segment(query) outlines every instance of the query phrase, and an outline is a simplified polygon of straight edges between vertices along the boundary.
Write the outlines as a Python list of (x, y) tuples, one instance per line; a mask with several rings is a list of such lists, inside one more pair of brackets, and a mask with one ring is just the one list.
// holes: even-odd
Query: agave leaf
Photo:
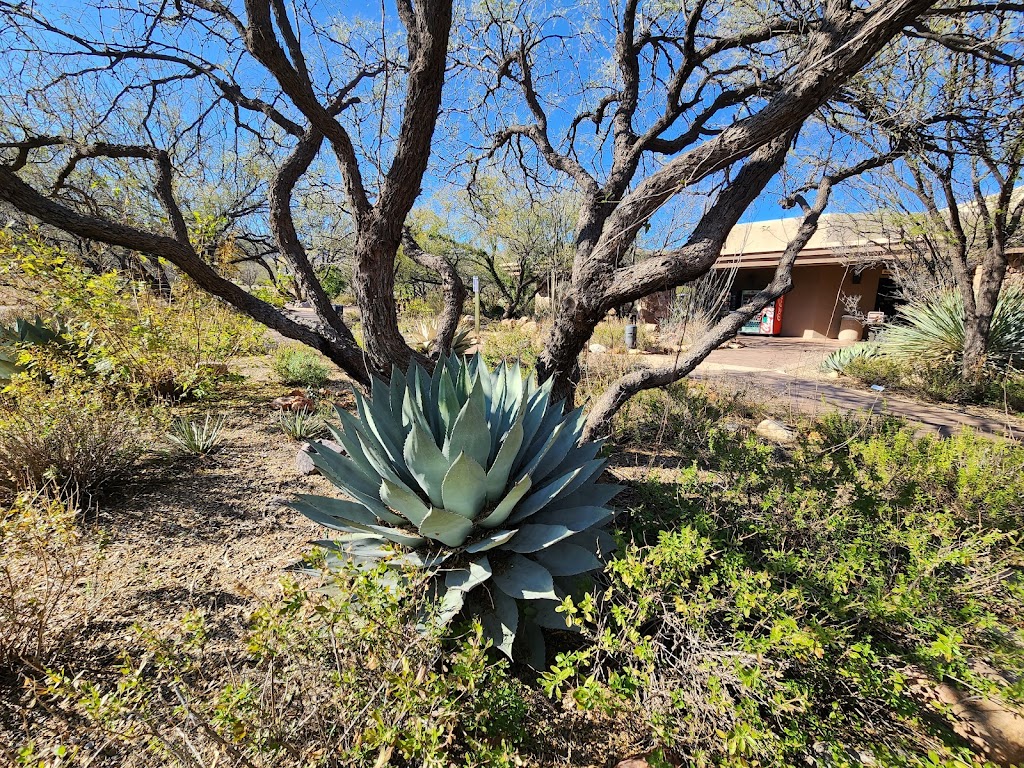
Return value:
[(534, 558), (554, 576), (572, 576), (601, 569), (603, 565), (602, 561), (592, 552), (574, 543), (562, 541), (548, 548), (535, 553)]
[(363, 434), (359, 433), (357, 437), (362, 453), (366, 460), (374, 470), (374, 475), (380, 476), (395, 482), (402, 482), (397, 474), (394, 470), (391, 462), (384, 458), (374, 447), (371, 441), (367, 440)]
[(389, 401), (392, 413), (400, 413), (403, 404), (406, 386), (404, 374), (400, 370), (397, 365), (393, 365), (390, 381), (389, 390)]
[(571, 631), (575, 629), (570, 624), (566, 615), (555, 610), (562, 604), (558, 601), (534, 601), (529, 605), (532, 612), (531, 621), (541, 627), (554, 630)]
[(624, 486), (611, 483), (596, 483), (592, 485), (586, 485), (560, 497), (559, 502), (560, 507), (568, 508), (588, 506), (602, 507), (606, 505), (623, 490)]
[(425, 503), (413, 492), (403, 484), (396, 484), (386, 478), (382, 478), (379, 494), (381, 500), (390, 507), (400, 513), (407, 520), (415, 526), (419, 526), (427, 516), (431, 508)]
[(459, 547), (465, 542), (473, 527), (473, 522), (464, 517), (453, 513), (441, 508), (433, 508), (419, 527), (419, 533), (428, 538), (439, 541), (450, 547)]
[(582, 405), (567, 416), (558, 426), (550, 439), (536, 457), (532, 460), (520, 471), (519, 476), (529, 474), (533, 479), (535, 483), (539, 483), (550, 476), (557, 468), (577, 442), (578, 436), (575, 427), (582, 412)]
[[(360, 431), (372, 436), (380, 444), (387, 455), (397, 461), (401, 455), (401, 446), (403, 442), (403, 432), (394, 422), (392, 415), (388, 413), (383, 417), (378, 417), (377, 411), (371, 409), (370, 404), (357, 389), (352, 388), (357, 410), (362, 427)], [(382, 410), (379, 405), (378, 409)]]
[(558, 506), (546, 508), (531, 517), (531, 523), (551, 525), (562, 525), (580, 531), (606, 523), (614, 515), (613, 511), (603, 507), (590, 506), (569, 508)]
[(342, 525), (333, 527), (344, 532), (358, 534), (362, 533), (413, 549), (418, 548), (428, 541), (422, 537), (407, 533), (395, 528), (377, 525), (366, 525), (352, 522), (348, 522)]
[(478, 521), (479, 526), (483, 528), (494, 528), (503, 523), (507, 520), (518, 503), (532, 486), (532, 480), (528, 477), (523, 477), (506, 495), (490, 514)]
[(502, 530), (494, 533), (467, 547), (465, 551), (470, 554), (486, 551), (502, 545), (514, 536), (518, 530)]
[(311, 543), (318, 547), (351, 558), (357, 558), (370, 561), (379, 560), (393, 555), (395, 551), (383, 547), (384, 540), (378, 538), (359, 541), (318, 540)]
[(460, 453), (444, 477), (441, 488), (444, 509), (471, 520), (475, 518), (483, 508), (486, 496), (486, 475), (481, 465), (465, 453)]
[(512, 647), (514, 643), (519, 622), (519, 612), (518, 603), (499, 590), (493, 590), (494, 610), (483, 614), (480, 618), (486, 635), (492, 642), (494, 647), (511, 659), (512, 655)]
[(307, 510), (312, 510), (323, 516), (361, 523), (365, 525), (376, 525), (379, 521), (368, 508), (359, 503), (352, 501), (308, 494), (297, 494), (297, 501), (291, 502), (288, 505), (307, 515)]
[[(562, 474), (572, 469), (595, 459), (603, 446), (604, 440), (594, 441), (571, 447), (557, 464), (554, 470), (549, 476), (556, 474)], [(541, 478), (536, 477), (536, 473), (534, 473), (535, 481), (539, 481)]]
[(556, 498), (561, 504), (561, 499), (570, 495), (578, 489), (582, 487), (594, 478), (599, 477), (608, 463), (608, 459), (596, 459), (585, 463), (579, 467), (579, 472), (574, 474), (570, 482), (557, 493)]
[(520, 527), (517, 535), (504, 549), (510, 551), (522, 553), (533, 553), (546, 548), (577, 533), (582, 529), (575, 530), (563, 525), (544, 525), (528, 523)]
[(486, 476), (486, 493), (487, 501), (492, 503), (501, 498), (506, 488), (513, 463), (521, 446), (523, 437), (523, 429), (521, 419), (517, 419), (507, 434)]
[[(450, 459), (464, 452), (483, 468), (487, 465), (490, 449), (490, 436), (482, 404), (478, 398), (472, 396), (467, 401), (456, 419), (444, 449), (444, 455)], [(479, 390), (475, 384), (474, 392)]]
[(566, 543), (577, 545), (592, 553), (604, 560), (609, 554), (618, 548), (612, 535), (605, 530), (598, 528), (592, 528), (581, 532), (568, 539)]
[(338, 487), (368, 509), (379, 519), (397, 525), (402, 525), (405, 520), (387, 509), (379, 500), (379, 491), (375, 481), (360, 473), (356, 465), (328, 448), (313, 444), (310, 457), (315, 466)]
[(449, 571), (444, 578), (445, 592), (440, 604), (437, 618), (440, 625), (445, 626), (461, 611), (466, 596), (471, 590), (491, 577), (492, 572), (489, 560), (484, 556), (470, 563), (467, 567)]
[(495, 571), (492, 577), (497, 587), (510, 597), (523, 600), (544, 599), (557, 599), (551, 574), (544, 567), (520, 554), (513, 554), (506, 567), (500, 570)]
[(546, 659), (546, 647), (544, 637), (540, 626), (534, 622), (526, 622), (520, 634), (525, 639), (527, 650), (527, 663), (534, 669), (539, 671), (545, 669)]
[(404, 457), (410, 472), (420, 487), (428, 496), (435, 506), (443, 506), (441, 491), (443, 479), (449, 468), (449, 463), (432, 438), (418, 425), (413, 425), (405, 444)]
[(438, 410), (445, 429), (441, 445), (444, 445), (450, 434), (461, 408), (456, 386), (449, 371), (446, 367), (441, 376), (438, 399)]
[(533, 492), (519, 504), (514, 513), (509, 517), (509, 521), (513, 523), (520, 522), (546, 506), (564, 489), (568, 487), (577, 476), (583, 472), (585, 468), (581, 467), (555, 479), (545, 486)]

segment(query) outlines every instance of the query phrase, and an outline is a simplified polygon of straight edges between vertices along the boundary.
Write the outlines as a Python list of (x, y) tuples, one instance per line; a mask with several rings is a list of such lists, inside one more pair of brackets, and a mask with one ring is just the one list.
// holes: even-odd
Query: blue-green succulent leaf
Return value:
[(512, 488), (490, 514), (477, 521), (482, 528), (494, 528), (504, 523), (509, 517), (519, 502), (532, 487), (532, 481), (529, 477), (525, 477)]
[(522, 600), (545, 599), (557, 599), (551, 575), (544, 567), (520, 554), (513, 554), (505, 568), (495, 571), (492, 577), (497, 587), (510, 597)]
[(513, 646), (518, 628), (519, 620), (519, 609), (516, 601), (499, 590), (493, 590), (492, 595), (494, 603), (493, 611), (486, 612), (481, 617), (481, 621), (485, 634), (492, 642), (494, 647), (511, 659)]
[(571, 484), (576, 477), (585, 470), (581, 467), (557, 478), (545, 486), (534, 491), (518, 505), (514, 513), (509, 517), (509, 521), (513, 523), (519, 522), (539, 511), (552, 502), (559, 493)]
[(592, 552), (585, 548), (571, 542), (562, 541), (549, 548), (537, 552), (534, 556), (553, 576), (571, 576), (586, 573), (597, 570), (603, 567), (602, 561)]
[(383, 477), (379, 491), (380, 499), (392, 509), (396, 511), (415, 526), (420, 526), (431, 509), (423, 500), (404, 484), (397, 484)]
[(419, 425), (414, 425), (407, 438), (404, 450), (404, 456), (410, 472), (420, 487), (427, 495), (435, 506), (443, 506), (441, 491), (443, 479), (449, 469), (450, 464), (432, 438)]
[(510, 551), (522, 553), (533, 553), (550, 546), (577, 533), (582, 529), (575, 530), (562, 525), (544, 525), (528, 523), (520, 527), (518, 535), (503, 549)]
[(511, 539), (517, 532), (517, 530), (502, 530), (493, 533), (485, 538), (471, 545), (466, 547), (465, 551), (470, 554), (486, 551), (500, 546)]
[(521, 446), (523, 437), (522, 421), (517, 419), (508, 432), (486, 476), (486, 496), (488, 502), (493, 503), (502, 497), (507, 486), (513, 463)]
[[(464, 452), (482, 467), (487, 465), (490, 451), (490, 436), (482, 404), (477, 398), (470, 396), (456, 419), (444, 449), (445, 455), (450, 459)], [(473, 391), (478, 391), (476, 385)]]
[(441, 493), (444, 509), (471, 520), (475, 518), (483, 508), (486, 497), (486, 475), (479, 463), (465, 453), (460, 453), (443, 478)]
[(464, 544), (473, 528), (473, 522), (464, 517), (440, 508), (433, 508), (419, 527), (419, 533), (428, 538), (441, 542), (450, 547), (458, 547)]
[(606, 508), (592, 506), (567, 508), (559, 506), (553, 508), (547, 508), (537, 513), (530, 518), (532, 524), (561, 525), (580, 531), (604, 524), (613, 517), (614, 512)]

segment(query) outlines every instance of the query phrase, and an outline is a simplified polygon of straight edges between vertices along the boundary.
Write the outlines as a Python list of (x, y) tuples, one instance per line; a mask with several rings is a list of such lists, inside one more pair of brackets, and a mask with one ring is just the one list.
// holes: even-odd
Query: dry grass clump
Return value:
[(47, 490), (64, 498), (95, 495), (130, 476), (143, 449), (142, 417), (130, 402), (107, 402), (101, 393), (70, 384), (49, 389), (29, 383), (0, 410), (0, 493), (8, 498), (22, 491)]

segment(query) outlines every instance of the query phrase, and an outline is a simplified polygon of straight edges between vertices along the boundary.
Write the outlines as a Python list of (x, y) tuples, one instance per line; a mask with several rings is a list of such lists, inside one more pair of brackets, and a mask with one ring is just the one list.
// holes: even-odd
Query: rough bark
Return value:
[(460, 322), (467, 293), (464, 283), (454, 266), (445, 259), (428, 253), (421, 248), (407, 227), (403, 232), (403, 247), (406, 254), (419, 265), (438, 274), (440, 281), (444, 305), (439, 319), (436, 343), (430, 357), (436, 360), (451, 353), (452, 343)]

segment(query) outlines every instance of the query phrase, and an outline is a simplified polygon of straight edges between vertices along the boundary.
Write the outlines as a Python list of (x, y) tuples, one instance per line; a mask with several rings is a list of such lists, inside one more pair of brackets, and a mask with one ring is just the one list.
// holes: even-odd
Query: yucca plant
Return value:
[[(436, 320), (425, 320), (418, 323), (408, 336), (407, 341), (412, 348), (422, 354), (428, 354), (436, 347), (439, 325)], [(460, 326), (456, 331), (451, 344), (451, 352), (456, 355), (462, 356), (469, 350), (473, 343), (469, 329)]]
[(286, 435), (295, 440), (308, 440), (318, 437), (323, 433), (325, 426), (322, 418), (314, 412), (307, 409), (303, 409), (296, 411), (282, 411), (279, 417), (279, 424), (281, 429)]
[(211, 419), (211, 415), (207, 414), (204, 421), (200, 423), (194, 422), (183, 416), (178, 417), (173, 422), (166, 438), (182, 452), (194, 455), (205, 455), (211, 453), (219, 447), (221, 434), (225, 421), (223, 417)]
[(396, 369), (389, 384), (374, 378), (369, 399), (355, 393), (357, 416), (337, 408), (339, 425), (328, 425), (348, 457), (314, 442), (312, 461), (350, 500), (302, 495), (293, 506), (313, 520), (341, 533), (335, 540), (319, 543), (328, 549), (328, 562), (373, 563), (383, 559), (395, 568), (425, 569), (438, 604), (439, 621), (444, 625), (459, 615), (477, 616), (495, 647), (511, 657), (518, 637), (534, 664), (543, 664), (542, 627), (565, 629), (567, 624), (555, 608), (585, 575), (601, 567), (602, 557), (614, 547), (610, 535), (601, 528), (614, 516), (608, 505), (621, 486), (596, 482), (607, 461), (597, 458), (602, 442), (579, 443), (584, 421), (581, 407), (566, 415), (551, 399), (551, 384), (523, 378), (518, 364), (489, 368), (478, 355), (466, 362), (454, 356), (438, 362), (432, 376), (414, 363), (404, 375)]
[[(891, 356), (948, 365), (951, 369), (958, 366), (963, 354), (965, 336), (963, 299), (959, 291), (947, 291), (928, 299), (911, 302), (898, 310), (900, 323), (888, 329), (882, 341), (882, 352)], [(985, 360), (993, 367), (1003, 369), (1024, 359), (1024, 289), (1015, 285), (1004, 285), (993, 315)]]

